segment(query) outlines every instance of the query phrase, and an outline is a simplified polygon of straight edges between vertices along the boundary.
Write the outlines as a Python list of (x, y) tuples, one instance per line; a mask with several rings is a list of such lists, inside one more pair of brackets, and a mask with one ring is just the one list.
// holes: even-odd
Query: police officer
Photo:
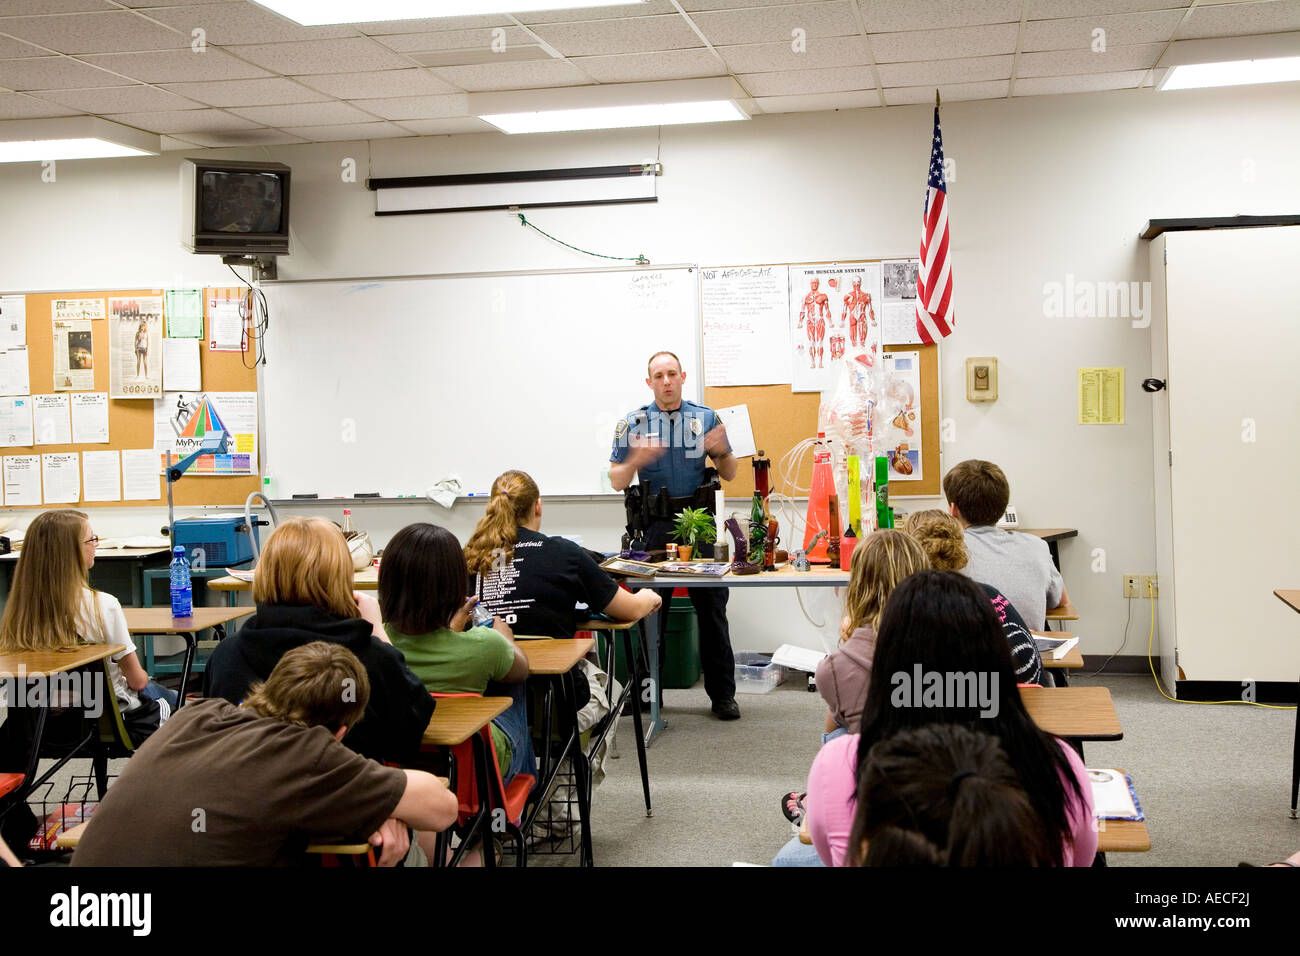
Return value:
[[(673, 524), (673, 514), (694, 503), (697, 490), (709, 480), (706, 455), (722, 479), (731, 480), (739, 467), (714, 410), (681, 398), (686, 376), (676, 355), (665, 351), (651, 355), (646, 383), (654, 392), (654, 401), (631, 412), (617, 424), (609, 477), (614, 490), (624, 490), (638, 477), (645, 494), (656, 496), (666, 487), (670, 513), (653, 515), (645, 537), (647, 550), (663, 549)], [(699, 621), (700, 650), (706, 690), (712, 702), (712, 712), (721, 720), (737, 720), (741, 715), (735, 699), (734, 660), (726, 615), (727, 587), (687, 589)], [(659, 613), (661, 663), (667, 613)], [(662, 589), (660, 595), (667, 609), (672, 589)], [(712, 512), (712, 494), (702, 503)], [(713, 549), (706, 545), (701, 548), (710, 557)]]

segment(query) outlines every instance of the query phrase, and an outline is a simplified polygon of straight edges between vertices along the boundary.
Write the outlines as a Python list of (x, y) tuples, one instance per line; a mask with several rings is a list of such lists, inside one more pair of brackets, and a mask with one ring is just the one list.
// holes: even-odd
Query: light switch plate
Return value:
[(974, 402), (987, 402), (996, 401), (998, 397), (998, 378), (997, 359), (993, 357), (967, 357), (966, 362), (966, 374), (967, 400)]

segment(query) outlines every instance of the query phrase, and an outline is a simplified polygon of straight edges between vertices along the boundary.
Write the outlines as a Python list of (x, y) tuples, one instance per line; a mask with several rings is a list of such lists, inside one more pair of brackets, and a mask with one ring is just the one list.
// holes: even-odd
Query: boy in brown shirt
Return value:
[(364, 839), (383, 847), (381, 863), (395, 863), (406, 851), (405, 825), (424, 830), (440, 830), (455, 822), (457, 799), (436, 777), (423, 772), (385, 767), (348, 749), (339, 741), (365, 709), (371, 688), (365, 670), (352, 652), (337, 644), (315, 641), (286, 653), (263, 686), (253, 688), (239, 708), (222, 699), (208, 699), (181, 709), (137, 751), (109, 791), (87, 827), (72, 861), (72, 866), (257, 866), (298, 864), (310, 839)]

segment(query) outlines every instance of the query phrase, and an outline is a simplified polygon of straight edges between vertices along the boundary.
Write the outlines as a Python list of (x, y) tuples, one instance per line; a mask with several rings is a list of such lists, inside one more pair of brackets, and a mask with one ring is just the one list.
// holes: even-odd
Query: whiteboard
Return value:
[(676, 351), (687, 374), (682, 393), (696, 402), (701, 395), (698, 270), (688, 265), (665, 268), (262, 283), (271, 316), (264, 340), (267, 362), (263, 377), (263, 475), (273, 478), (276, 498), (315, 492), (323, 498), (378, 492), (385, 497), (421, 494), (436, 480), (458, 475), (465, 494), (485, 494), (496, 476), (512, 467), (531, 473), (544, 495), (608, 493), (608, 462), (617, 419), (653, 398), (645, 383), (647, 358), (656, 350)]

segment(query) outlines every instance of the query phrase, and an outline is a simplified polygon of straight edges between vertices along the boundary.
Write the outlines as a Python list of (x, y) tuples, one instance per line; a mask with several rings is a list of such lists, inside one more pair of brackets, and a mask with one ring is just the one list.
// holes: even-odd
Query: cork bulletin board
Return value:
[[(56, 299), (104, 299), (127, 297), (162, 296), (162, 290), (125, 289), (29, 294), (25, 296), (29, 376), (32, 395), (54, 393), (54, 339), (51, 302)], [(44, 444), (0, 448), (2, 455), (38, 455), (47, 453), (125, 450), (152, 448), (154, 443), (154, 400), (108, 398), (109, 442), (88, 444)], [(199, 340), (202, 391), (225, 392), (257, 392), (255, 345), (251, 343), (246, 351), (209, 351), (207, 335)], [(260, 489), (260, 478), (255, 475), (223, 477), (188, 474), (174, 485), (174, 503), (189, 506), (242, 504), (250, 492)], [(110, 393), (110, 364), (109, 319), (92, 321), (94, 387), (85, 391)], [(96, 508), (105, 507), (136, 507), (166, 503), (166, 482), (160, 478), (157, 499), (44, 505), (48, 507)], [(247, 289), (211, 289), (205, 290), (205, 330), (209, 327), (208, 305), (211, 293), (242, 295)]]

